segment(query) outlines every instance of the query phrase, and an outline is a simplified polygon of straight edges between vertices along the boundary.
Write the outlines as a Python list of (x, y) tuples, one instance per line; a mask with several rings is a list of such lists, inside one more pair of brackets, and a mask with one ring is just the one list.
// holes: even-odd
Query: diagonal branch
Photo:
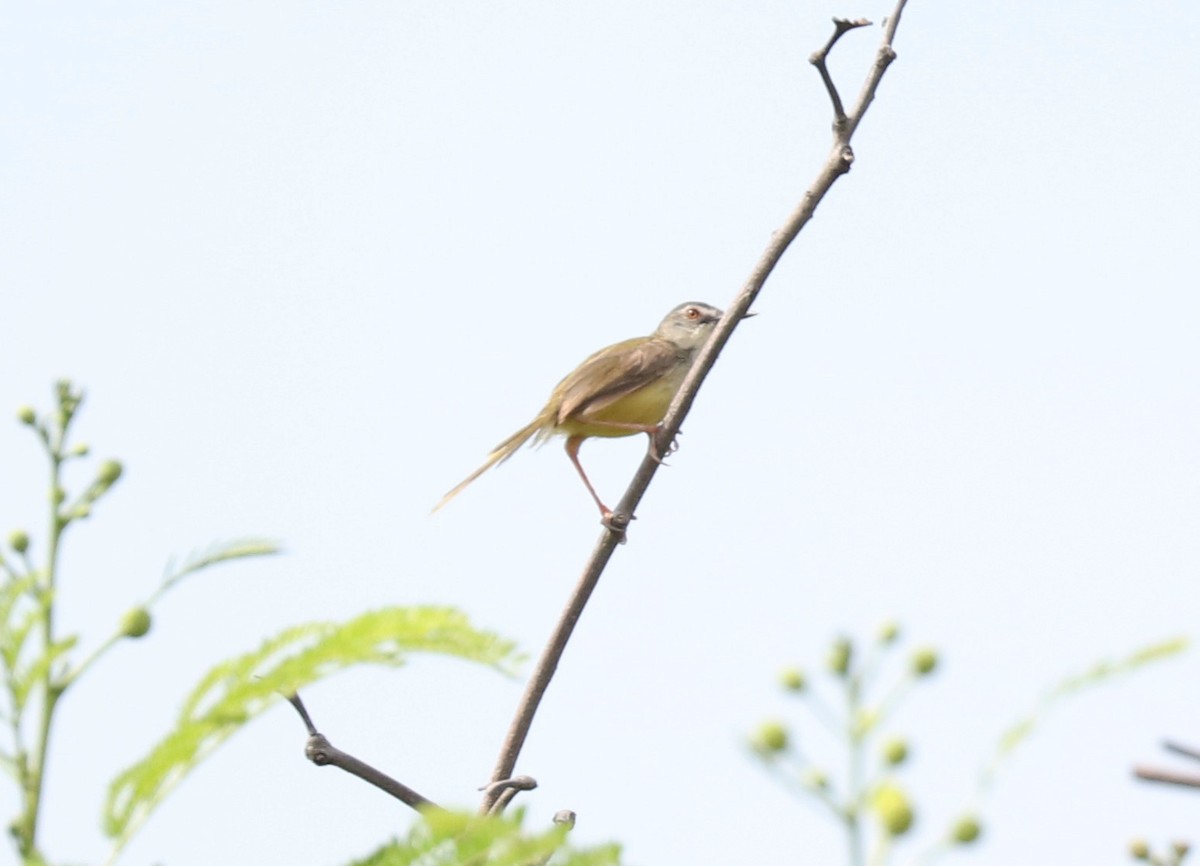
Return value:
[(335, 766), (379, 788), (415, 810), (440, 808), (434, 803), (407, 786), (359, 759), (333, 746), (324, 735), (318, 732), (297, 692), (283, 695), (293, 706), (301, 717), (309, 734), (305, 749), (305, 756), (317, 766)]
[[(825, 163), (793, 212), (773, 235), (748, 278), (692, 366), (659, 427), (659, 432), (615, 510), (608, 526), (598, 542), (553, 631), (522, 696), (504, 741), (491, 779), (497, 782), (511, 777), (538, 708), (574, 628), (618, 543), (625, 540), (625, 530), (661, 463), (652, 454), (666, 454), (707, 375), (724, 346), (789, 246), (813, 215), (818, 204), (840, 176), (848, 172), (854, 157), (849, 142), (866, 112), (888, 67), (896, 56), (891, 44), (907, 0), (899, 0), (887, 20), (880, 49), (851, 112), (839, 119), (840, 99), (824, 65), (825, 56), (842, 34), (863, 24), (835, 21), (835, 34), (819, 53), (822, 61), (818, 68), (835, 104), (834, 145)], [(495, 808), (502, 789), (488, 788), (480, 810), (486, 813)]]
[[(1136, 765), (1133, 770), (1135, 777), (1147, 781), (1159, 782), (1187, 787), (1200, 788), (1200, 774), (1192, 772), (1185, 772), (1140, 765)], [(1196, 760), (1200, 760), (1200, 749), (1180, 743), (1176, 741), (1166, 740), (1161, 744), (1165, 750)]]
[(1200, 748), (1189, 746), (1175, 741), (1167, 740), (1162, 743), (1164, 749), (1171, 752), (1200, 761)]
[(1187, 773), (1144, 766), (1135, 766), (1134, 771), (1135, 777), (1147, 781), (1159, 782), (1187, 787), (1200, 788), (1200, 774)]

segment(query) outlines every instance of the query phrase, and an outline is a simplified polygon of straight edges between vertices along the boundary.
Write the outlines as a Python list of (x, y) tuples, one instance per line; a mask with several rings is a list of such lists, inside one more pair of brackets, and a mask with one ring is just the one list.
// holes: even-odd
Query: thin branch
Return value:
[(1200, 761), (1200, 749), (1193, 747), (1187, 746), (1177, 742), (1168, 740), (1163, 742), (1163, 748), (1171, 752)]
[[(510, 779), (539, 705), (573, 630), (618, 543), (624, 542), (626, 529), (661, 462), (652, 455), (667, 453), (703, 382), (734, 329), (746, 313), (788, 247), (811, 218), (817, 206), (839, 177), (849, 171), (854, 155), (848, 143), (874, 97), (882, 77), (896, 56), (892, 45), (899, 20), (907, 0), (899, 0), (887, 21), (882, 43), (852, 112), (839, 124), (835, 102), (835, 142), (829, 156), (812, 185), (780, 229), (775, 232), (747, 280), (693, 364), (660, 425), (659, 432), (617, 506), (540, 657), (505, 738), (491, 779), (498, 780)], [(495, 807), (500, 794), (489, 788), (480, 810), (487, 813)], [(837, 31), (824, 50), (826, 54), (841, 35)], [(844, 31), (859, 25), (854, 22), (838, 25)]]
[[(624, 536), (623, 532), (606, 530), (601, 537), (590, 559), (552, 633), (521, 698), (517, 711), (504, 740), (499, 757), (491, 778), (496, 782), (510, 778), (543, 696), (552, 678), (572, 632), (616, 547)], [(501, 792), (489, 787), (486, 791), (481, 809), (485, 813), (492, 812)]]
[(529, 776), (523, 775), (487, 784), (479, 789), (486, 792), (487, 796), (494, 798), (494, 802), (490, 810), (491, 814), (500, 815), (519, 792), (537, 789), (537, 781)]
[(297, 692), (283, 695), (293, 706), (301, 717), (309, 734), (304, 756), (318, 766), (335, 766), (377, 787), (415, 810), (440, 808), (437, 804), (405, 785), (357, 758), (333, 746), (326, 737), (318, 732)]
[(834, 18), (835, 30), (825, 45), (809, 57), (810, 63), (816, 67), (820, 75), (830, 97), (834, 114), (834, 125), (836, 130), (844, 124), (846, 117), (840, 96), (829, 72), (826, 61), (829, 53), (841, 36), (852, 29), (868, 26), (872, 23), (866, 19), (858, 19), (851, 21), (846, 19)]
[(1143, 766), (1135, 766), (1134, 771), (1135, 777), (1147, 781), (1160, 782), (1182, 786), (1200, 788), (1200, 775), (1167, 770)]
[[(868, 109), (884, 73), (896, 55), (891, 45), (906, 0), (899, 0), (885, 27), (884, 37), (859, 98), (840, 132), (836, 131), (834, 145), (821, 170), (785, 223), (773, 235), (745, 283), (691, 368), (660, 427), (660, 432), (655, 443), (659, 453), (664, 453), (690, 408), (701, 385), (733, 331), (748, 310), (777, 264), (792, 242), (814, 214), (817, 206), (840, 176), (848, 172), (854, 157), (849, 145), (850, 139)], [(632, 514), (658, 468), (658, 463), (648, 454), (616, 509), (620, 516)]]
[(864, 84), (854, 108), (849, 115), (843, 132), (844, 140), (847, 144), (865, 115), (867, 109), (873, 100), (884, 75), (897, 56), (893, 47), (896, 30), (908, 0), (898, 0), (892, 14), (884, 21), (884, 35), (880, 46), (876, 53), (875, 63)]

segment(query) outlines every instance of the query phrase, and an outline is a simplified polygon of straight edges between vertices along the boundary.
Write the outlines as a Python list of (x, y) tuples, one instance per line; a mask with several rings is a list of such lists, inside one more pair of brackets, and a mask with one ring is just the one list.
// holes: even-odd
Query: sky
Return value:
[[(380, 605), (449, 604), (536, 654), (599, 534), (596, 511), (557, 443), (516, 455), (431, 518), (432, 504), (540, 409), (554, 383), (599, 346), (646, 333), (681, 300), (726, 305), (822, 163), (830, 143), (829, 102), (807, 56), (828, 37), (831, 16), (884, 18), (889, 3), (667, 2), (146, 2), (67, 2), (0, 10), (0, 417), (0, 530), (25, 526), (44, 545), (44, 465), (15, 408), (50, 405), (52, 381), (66, 375), (88, 391), (77, 435), (127, 472), (90, 522), (71, 529), (62, 565), (61, 624), (95, 646), (127, 607), (155, 589), (167, 559), (230, 537), (278, 538), (287, 555), (213, 571), (167, 596), (145, 641), (121, 646), (65, 699), (53, 746), (45, 826), (47, 854), (60, 862), (98, 863), (106, 851), (98, 820), (106, 783), (167, 729), (185, 694), (210, 666), (297, 622), (346, 618)], [(517, 768), (541, 783), (524, 801), (533, 827), (574, 809), (579, 842), (622, 841), (630, 864), (843, 862), (842, 837), (827, 817), (773, 782), (748, 755), (744, 739), (764, 717), (786, 718), (809, 752), (833, 770), (836, 750), (775, 684), (779, 669), (797, 663), (816, 673), (831, 640), (900, 621), (908, 643), (939, 647), (940, 671), (909, 696), (889, 730), (910, 737), (914, 756), (901, 777), (918, 804), (918, 823), (892, 862), (910, 863), (965, 805), (1001, 733), (1064, 677), (1158, 640), (1195, 633), (1200, 567), (1200, 429), (1197, 271), (1200, 7), (1184, 2), (1026, 4), (913, 0), (900, 23), (894, 63), (855, 139), (856, 164), (827, 197), (727, 346), (576, 631)], [(1196, 796), (1131, 780), (1134, 762), (1172, 763), (1157, 745), (1164, 736), (1200, 744), (1199, 660), (1194, 652), (1070, 698), (1042, 720), (984, 802), (985, 840), (963, 862), (1121, 862), (1134, 835), (1162, 844), (1195, 828)], [(302, 724), (282, 703), (236, 737), (177, 791), (124, 853), (122, 864), (345, 863), (405, 828), (411, 816), (360, 781), (304, 762)], [(400, 671), (356, 670), (307, 690), (310, 712), (329, 738), (441, 803), (473, 805), (489, 774), (523, 682), (459, 662), (421, 657)], [(585, 443), (582, 457), (603, 496), (616, 501), (645, 450), (638, 438)], [(879, 40), (879, 27), (848, 34), (830, 62), (845, 95), (856, 94)]]

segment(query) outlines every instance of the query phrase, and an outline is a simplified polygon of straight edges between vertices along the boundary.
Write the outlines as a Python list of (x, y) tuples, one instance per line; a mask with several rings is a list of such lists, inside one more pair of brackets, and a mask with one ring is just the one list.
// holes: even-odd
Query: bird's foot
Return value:
[(657, 427), (649, 435), (649, 444), (648, 453), (651, 458), (660, 465), (670, 465), (665, 463), (665, 458), (677, 451), (679, 446), (678, 437), (683, 431), (677, 431), (676, 435), (667, 446), (665, 454), (660, 454), (657, 442), (658, 435), (662, 427)]
[(626, 530), (632, 520), (637, 517), (627, 515), (622, 512), (614, 512), (606, 507), (602, 509), (602, 518), (601, 522), (604, 527), (618, 536), (619, 543), (623, 544), (626, 543)]

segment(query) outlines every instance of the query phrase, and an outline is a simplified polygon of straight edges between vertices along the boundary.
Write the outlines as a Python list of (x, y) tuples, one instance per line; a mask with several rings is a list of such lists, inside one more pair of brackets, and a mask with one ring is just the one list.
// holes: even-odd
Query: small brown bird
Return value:
[(619, 342), (594, 353), (555, 387), (546, 405), (531, 422), (502, 442), (490, 453), (484, 464), (444, 496), (432, 511), (437, 511), (488, 469), (510, 457), (531, 438), (538, 444), (555, 435), (566, 435), (566, 451), (607, 524), (613, 512), (601, 501), (579, 461), (578, 453), (583, 440), (592, 437), (622, 437), (646, 432), (653, 439), (665, 414), (697, 354), (724, 313), (706, 303), (688, 302), (675, 307), (663, 320), (652, 335)]

